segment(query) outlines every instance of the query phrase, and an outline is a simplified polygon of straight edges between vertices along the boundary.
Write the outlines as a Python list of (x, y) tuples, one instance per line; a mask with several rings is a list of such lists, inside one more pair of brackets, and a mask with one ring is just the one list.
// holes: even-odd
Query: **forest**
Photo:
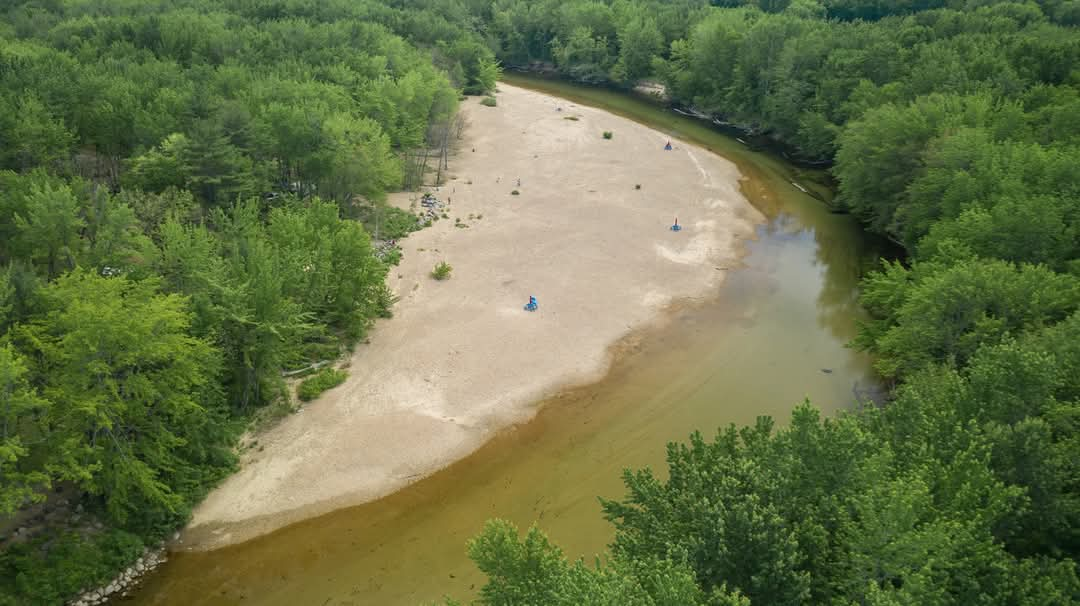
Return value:
[[(486, 92), (498, 76), (493, 54), (466, 29), (436, 16), (372, 2), (81, 1), (9, 2), (0, 22), (0, 521), (0, 604), (55, 604), (99, 583), (185, 523), (194, 504), (235, 466), (237, 439), (251, 423), (286, 413), (291, 406), (282, 373), (332, 358), (362, 339), (374, 318), (390, 314), (392, 298), (383, 282), (388, 266), (362, 222), (408, 179), (412, 158), (454, 116), (461, 92)], [(384, 239), (410, 229), (407, 215), (384, 221)]]
[(507, 68), (555, 72), (571, 80), (629, 89), (643, 79), (663, 84), (674, 103), (786, 145), (804, 161), (827, 164), (836, 182), (838, 207), (903, 248), (906, 256), (866, 275), (860, 300), (871, 315), (853, 345), (875, 355), (877, 372), (894, 387), (888, 402), (824, 420), (809, 402), (799, 405), (786, 429), (763, 417), (752, 427), (703, 428), (684, 444), (669, 444), (667, 474), (628, 469), (623, 499), (602, 500), (604, 514), (617, 530), (608, 557), (594, 566), (569, 561), (535, 526), (522, 537), (509, 523), (493, 520), (469, 545), (469, 554), (490, 579), (479, 595), (482, 604), (1063, 604), (1080, 602), (1076, 560), (1080, 552), (1080, 180), (1080, 2), (778, 0), (705, 2), (689, 0), (538, 1), (501, 0), (473, 8), (484, 39)]
[[(608, 556), (594, 565), (569, 561), (540, 531), (493, 520), (467, 549), (489, 580), (478, 596), (481, 604), (1065, 604), (1080, 601), (1076, 561), (1080, 547), (1080, 220), (1080, 1), (955, 0), (559, 0), (33, 0), (7, 3), (0, 29), (0, 516), (21, 520), (45, 504), (61, 506), (61, 517), (5, 526), (0, 563), (0, 604), (54, 604), (103, 579), (184, 523), (194, 503), (235, 466), (237, 437), (255, 419), (287, 406), (282, 373), (331, 356), (362, 339), (373, 318), (390, 313), (386, 266), (361, 222), (388, 192), (416, 183), (410, 158), (453, 118), (460, 95), (490, 91), (502, 67), (555, 72), (568, 79), (629, 90), (642, 79), (663, 83), (672, 101), (787, 145), (803, 161), (827, 164), (836, 183), (838, 206), (907, 252), (864, 277), (861, 301), (871, 315), (853, 345), (874, 355), (878, 372), (894, 387), (889, 401), (826, 419), (804, 402), (784, 429), (765, 417), (752, 427), (708, 429), (668, 448), (668, 473), (628, 470), (625, 497), (602, 503), (617, 533)], [(30, 538), (7, 536), (19, 524), (32, 527)]]

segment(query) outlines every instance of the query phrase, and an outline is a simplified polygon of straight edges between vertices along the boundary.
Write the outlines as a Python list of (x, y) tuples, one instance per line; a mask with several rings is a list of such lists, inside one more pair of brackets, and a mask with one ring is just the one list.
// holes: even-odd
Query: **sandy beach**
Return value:
[[(707, 151), (673, 139), (671, 152), (663, 149), (670, 137), (626, 119), (536, 92), (501, 84), (497, 108), (483, 107), (475, 97), (462, 103), (467, 125), (450, 162), (449, 179), (433, 194), (448, 204), (448, 218), (401, 241), (405, 258), (390, 273), (389, 284), (400, 298), (392, 319), (378, 322), (367, 345), (359, 345), (349, 361), (349, 379), (260, 436), (240, 468), (198, 507), (177, 548), (212, 549), (249, 539), (296, 521), (378, 498), (422, 478), (469, 454), (502, 428), (529, 420), (543, 396), (601, 378), (611, 363), (611, 346), (630, 332), (663, 318), (663, 309), (674, 302), (718, 296), (726, 270), (738, 261), (740, 244), (763, 218), (742, 198), (735, 164)], [(453, 265), (452, 278), (437, 282), (428, 275), (440, 260)], [(417, 193), (392, 195), (394, 205), (416, 208)], [(530, 295), (538, 297), (539, 311), (522, 310)], [(684, 229), (676, 233), (668, 229), (676, 216)]]

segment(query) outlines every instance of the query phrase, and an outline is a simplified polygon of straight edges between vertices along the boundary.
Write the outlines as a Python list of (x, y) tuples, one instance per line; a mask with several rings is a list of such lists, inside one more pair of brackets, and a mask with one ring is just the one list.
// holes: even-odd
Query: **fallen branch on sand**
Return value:
[(299, 370), (282, 371), (281, 376), (285, 378), (301, 374), (315, 370), (318, 370), (334, 362), (334, 360), (326, 360), (317, 362)]

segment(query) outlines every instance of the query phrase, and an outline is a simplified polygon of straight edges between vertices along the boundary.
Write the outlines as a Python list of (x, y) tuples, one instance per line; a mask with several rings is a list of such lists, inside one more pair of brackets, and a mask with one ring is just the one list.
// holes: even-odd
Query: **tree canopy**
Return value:
[[(384, 283), (387, 270), (358, 216), (404, 184), (407, 155), (431, 146), (455, 115), (460, 94), (492, 91), (499, 69), (494, 54), (467, 24), (464, 12), (445, 14), (392, 2), (142, 0), (5, 2), (0, 21), (0, 523), (0, 604), (59, 604), (81, 589), (102, 582), (187, 520), (192, 506), (235, 465), (237, 439), (250, 422), (290, 408), (283, 372), (335, 358), (363, 337), (375, 317), (389, 315), (392, 299)], [(67, 514), (44, 525), (31, 522), (43, 512)], [(31, 532), (11, 536), (17, 525)]]

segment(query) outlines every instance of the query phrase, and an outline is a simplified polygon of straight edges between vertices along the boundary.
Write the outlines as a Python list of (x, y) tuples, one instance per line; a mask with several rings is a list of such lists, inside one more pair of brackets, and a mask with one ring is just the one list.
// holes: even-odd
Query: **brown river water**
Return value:
[(850, 217), (828, 213), (823, 203), (794, 187), (792, 180), (826, 199), (830, 195), (818, 172), (800, 170), (767, 153), (756, 152), (694, 120), (625, 94), (509, 75), (505, 80), (623, 115), (680, 138), (705, 146), (737, 163), (745, 178), (743, 192), (769, 219), (746, 248), (741, 265), (732, 269), (715, 300), (684, 302), (655, 327), (631, 335), (615, 346), (616, 362), (604, 381), (549, 398), (533, 421), (504, 432), (469, 457), (385, 499), (308, 520), (242, 544), (211, 552), (177, 552), (125, 602), (159, 605), (412, 605), (439, 602), (447, 595), (468, 602), (485, 580), (465, 555), (465, 544), (490, 517), (501, 517), (526, 527), (536, 522), (570, 557), (592, 560), (613, 538), (613, 528), (603, 520), (597, 496), (622, 497), (621, 470), (649, 466), (663, 472), (666, 442), (685, 439), (695, 429), (710, 437), (720, 425), (751, 423), (758, 415), (769, 415), (786, 424), (792, 406), (807, 397), (828, 415), (877, 390), (868, 358), (846, 347), (862, 313), (856, 302), (858, 276), (875, 263), (879, 250)]

